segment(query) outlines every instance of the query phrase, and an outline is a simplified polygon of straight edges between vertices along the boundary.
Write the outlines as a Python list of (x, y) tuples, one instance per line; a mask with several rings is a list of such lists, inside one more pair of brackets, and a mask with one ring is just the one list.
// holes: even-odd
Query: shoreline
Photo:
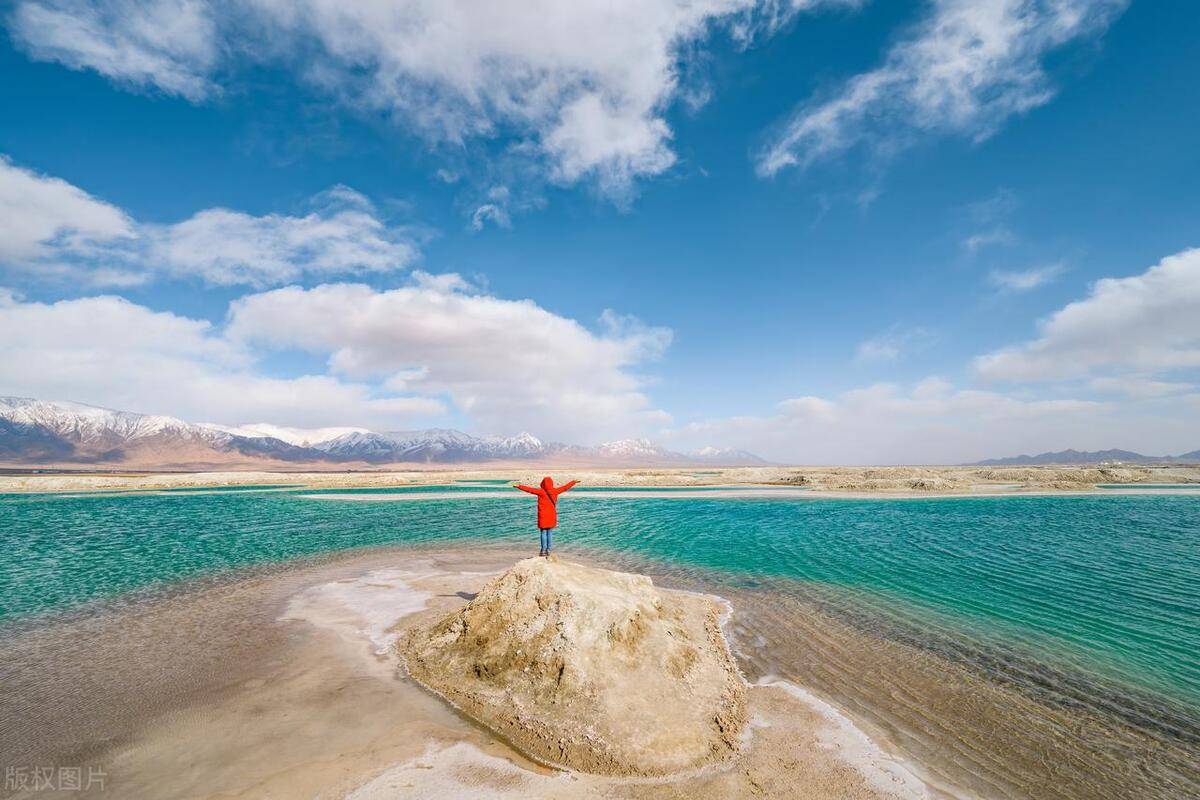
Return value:
[[(705, 470), (564, 468), (550, 471), (580, 479), (590, 491), (572, 497), (620, 498), (639, 497), (793, 497), (805, 499), (890, 499), (1034, 496), (1095, 496), (1149, 494), (1200, 495), (1200, 467), (1078, 467), (971, 468), (967, 467), (840, 467), (737, 468)], [(536, 474), (526, 467), (507, 469), (434, 470), (383, 472), (186, 472), (127, 474), (0, 474), (0, 495), (87, 495), (222, 491), (280, 492), (391, 489), (448, 486), (459, 487), (452, 497), (490, 497), (495, 495), (481, 491), (471, 495), (467, 490), (485, 482), (499, 489), (509, 482), (536, 482)], [(431, 491), (420, 499), (449, 499)]]
[[(119, 630), (130, 616), (167, 628), (197, 610), (206, 625), (217, 625), (244, 603), (257, 608), (258, 624), (283, 651), (269, 664), (235, 662), (231, 686), (209, 677), (177, 698), (155, 701), (153, 712), (108, 732), (111, 744), (92, 745), (90, 763), (103, 764), (122, 797), (215, 796), (250, 791), (251, 797), (277, 790), (296, 796), (390, 797), (384, 786), (398, 773), (431, 789), (453, 785), (464, 770), (482, 783), (459, 783), (458, 792), (441, 795), (468, 797), (486, 787), (494, 797), (649, 797), (666, 784), (697, 798), (722, 798), (745, 769), (769, 780), (793, 780), (808, 769), (816, 780), (812, 797), (939, 797), (912, 773), (882, 784), (878, 765), (906, 761), (879, 744), (838, 709), (849, 729), (828, 714), (834, 707), (805, 688), (790, 692), (779, 683), (745, 682), (755, 694), (755, 724), (746, 728), (746, 752), (729, 763), (656, 778), (611, 778), (541, 766), (488, 729), (464, 717), (415, 681), (400, 676), (404, 668), (393, 646), (399, 631), (422, 615), (440, 614), (467, 601), (465, 597), (506, 563), (508, 552), (441, 548), (366, 554), (237, 581), (226, 587), (204, 587), (145, 605), (101, 610), (97, 618), (61, 623), (67, 629), (98, 622), (100, 630)], [(804, 764), (800, 773), (784, 774), (775, 766), (781, 747), (803, 735), (809, 743), (788, 754)], [(237, 750), (261, 736), (274, 736), (263, 758), (282, 760), (269, 766)], [(172, 777), (169, 765), (185, 755), (196, 762), (186, 776)], [(319, 725), (322, 744), (294, 733)], [(304, 762), (323, 752), (320, 770)], [(208, 603), (216, 598), (215, 619), (206, 618)], [(221, 595), (240, 596), (226, 611)], [(724, 627), (720, 630), (731, 652), (737, 652)], [(35, 637), (44, 632), (34, 628), (17, 636)], [(489, 786), (498, 768), (507, 776)], [(318, 772), (340, 775), (332, 783)], [(237, 649), (245, 641), (217, 645)], [(120, 691), (137, 693), (137, 686), (123, 686)], [(287, 776), (290, 760), (299, 774)], [(198, 643), (179, 640), (187, 649)]]
[[(782, 499), (805, 500), (926, 500), (1033, 497), (1092, 497), (1158, 495), (1173, 496), (1200, 496), (1200, 485), (1192, 489), (1158, 488), (1075, 490), (1031, 490), (1004, 492), (966, 492), (948, 493), (926, 492), (856, 492), (808, 489), (792, 489), (781, 487), (768, 490), (749, 489), (737, 487), (715, 487), (702, 492), (666, 487), (660, 492), (646, 490), (635, 493), (621, 491), (578, 493), (571, 499), (615, 499), (624, 500), (647, 499)], [(322, 494), (298, 494), (301, 499), (328, 501), (366, 502), (401, 502), (445, 500), (513, 499), (494, 492), (428, 492), (417, 494), (373, 495), (328, 493)]]
[[(663, 782), (605, 784), (553, 772), (530, 760), (379, 660), (392, 620), (333, 613), (330, 626), (317, 627), (289, 612), (295, 600), (315, 588), (356, 586), (368, 592), (425, 564), (475, 585), (529, 552), (510, 543), (429, 544), (386, 545), (252, 567), (209, 583), (190, 578), (143, 597), (120, 597), (4, 635), (0, 649), (0, 676), (27, 708), (0, 742), (0, 752), (14, 761), (12, 743), (36, 745), (25, 763), (92, 763), (84, 758), (101, 756), (125, 780), (120, 797), (245, 796), (244, 786), (293, 772), (310, 783), (291, 785), (281, 796), (344, 796), (372, 800), (405, 796), (404, 785), (438, 776), (438, 797), (473, 796), (488, 787), (455, 783), (453, 775), (491, 776), (523, 789), (512, 796), (653, 798)], [(728, 582), (724, 573), (700, 573), (662, 561), (585, 548), (570, 552), (570, 561), (651, 576), (660, 589), (720, 597), (734, 609), (720, 629), (748, 684), (786, 682), (831, 706), (872, 743), (876, 767), (899, 764), (923, 782), (928, 796), (1190, 797), (1156, 768), (1158, 790), (1147, 792), (1143, 781), (1095, 769), (1114, 734), (1141, 760), (1153, 757), (1177, 768), (1189, 762), (1185, 742), (1151, 730), (1133, 730), (1095, 710), (1058, 706), (1003, 680), (996, 681), (937, 645), (922, 648), (919, 629), (895, 627), (852, 595), (834, 596), (816, 584), (769, 581), (759, 586)], [(773, 796), (794, 796), (773, 763), (800, 748), (810, 777), (832, 769), (843, 780), (863, 780), (862, 737), (817, 735), (837, 721), (778, 687), (759, 686), (752, 732), (773, 755), (751, 760)], [(709, 772), (671, 783), (672, 791), (699, 798), (738, 796), (728, 772)], [(437, 613), (464, 602), (477, 588), (461, 585), (411, 587), (430, 594)], [(206, 772), (190, 786), (160, 768), (183, 758)], [(24, 681), (9, 684), (14, 665), (31, 652), (42, 654)], [(312, 791), (330, 770), (341, 776), (337, 791)], [(1054, 679), (1048, 661), (1013, 665)], [(858, 760), (856, 769), (828, 759), (840, 752)], [(827, 796), (873, 798), (881, 793), (861, 786), (862, 792)], [(1048, 770), (1042, 757), (1054, 751), (1058, 768)], [(396, 603), (367, 606), (391, 615)], [(295, 733), (321, 730), (318, 742)], [(257, 738), (270, 743), (256, 760)]]

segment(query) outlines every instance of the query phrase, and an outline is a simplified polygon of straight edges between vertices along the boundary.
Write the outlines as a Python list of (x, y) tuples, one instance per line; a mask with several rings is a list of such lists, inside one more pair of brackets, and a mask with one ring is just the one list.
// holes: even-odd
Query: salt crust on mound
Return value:
[(397, 645), (411, 675), (536, 759), (580, 771), (613, 775), (666, 775), (725, 760), (736, 751), (746, 719), (746, 687), (719, 629), (722, 607), (709, 597), (657, 589), (649, 578), (531, 557), (491, 580), (468, 605), (439, 621), (411, 628)]

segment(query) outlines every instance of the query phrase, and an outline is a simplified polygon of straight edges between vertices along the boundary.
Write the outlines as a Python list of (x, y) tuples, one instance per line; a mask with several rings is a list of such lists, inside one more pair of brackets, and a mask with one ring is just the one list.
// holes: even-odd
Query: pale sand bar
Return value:
[[(69, 684), (81, 697), (48, 707), (47, 696), (69, 694), (65, 686), (41, 685), (22, 694), (31, 708), (5, 737), (6, 750), (19, 740), (31, 762), (100, 764), (108, 776), (106, 789), (92, 796), (134, 798), (210, 797), (499, 798), (721, 798), (746, 796), (827, 798), (944, 797), (918, 777), (920, 769), (887, 753), (834, 708), (795, 685), (769, 679), (747, 688), (747, 719), (736, 755), (701, 769), (660, 777), (613, 777), (547, 768), (527, 758), (501, 735), (472, 722), (406, 677), (393, 643), (409, 623), (460, 609), (498, 570), (514, 563), (512, 550), (370, 552), (239, 581), (68, 624), (55, 631), (30, 631), (8, 646), (39, 646), (65, 677), (74, 671), (91, 677), (92, 685)], [(71, 645), (83, 637), (92, 643), (85, 654)]]
[[(765, 486), (803, 488), (809, 496), (912, 497), (1103, 492), (1128, 492), (1187, 491), (1191, 489), (1158, 489), (1157, 485), (1192, 485), (1200, 491), (1200, 465), (1013, 467), (767, 467), (711, 469), (600, 469), (550, 465), (533, 467), (523, 464), (459, 469), (420, 469), (372, 472), (256, 472), (0, 474), (0, 493), (39, 492), (149, 491), (178, 489), (276, 486), (319, 489), (400, 487), (493, 481), (536, 483), (545, 473), (566, 479), (581, 479), (583, 486), (621, 488), (727, 487), (748, 490)], [(1130, 484), (1129, 489), (1096, 489), (1101, 484)]]

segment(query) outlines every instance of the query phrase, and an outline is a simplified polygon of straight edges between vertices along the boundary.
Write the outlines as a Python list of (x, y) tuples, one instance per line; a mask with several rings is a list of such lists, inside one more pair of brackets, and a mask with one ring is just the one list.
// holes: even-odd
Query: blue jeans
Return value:
[(540, 542), (541, 550), (548, 553), (551, 549), (552, 545), (552, 529), (547, 528), (545, 529), (540, 529)]

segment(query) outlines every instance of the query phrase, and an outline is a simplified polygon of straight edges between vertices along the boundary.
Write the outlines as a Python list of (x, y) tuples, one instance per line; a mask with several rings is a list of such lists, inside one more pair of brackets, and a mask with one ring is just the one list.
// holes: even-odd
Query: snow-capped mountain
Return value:
[(228, 435), (220, 431), (210, 431), (169, 416), (147, 415), (112, 410), (68, 402), (49, 402), (26, 398), (11, 398), (0, 398), (0, 414), (11, 424), (22, 426), (35, 426), (46, 432), (82, 444), (98, 447), (121, 444), (162, 435), (187, 436), (215, 440), (228, 440)]
[(371, 462), (452, 462), (540, 458), (551, 451), (539, 439), (528, 433), (512, 437), (487, 436), (477, 437), (450, 429), (424, 430), (375, 433), (371, 432), (349, 433), (315, 445), (315, 448), (336, 457), (347, 459), (359, 459)]
[(337, 437), (352, 433), (368, 433), (367, 429), (351, 427), (332, 427), (308, 429), (280, 426), (267, 423), (260, 423), (237, 426), (224, 426), (212, 423), (199, 423), (204, 427), (223, 431), (238, 436), (249, 438), (261, 438), (276, 439), (298, 447), (312, 447)]
[(660, 456), (679, 457), (681, 455), (664, 449), (653, 444), (648, 439), (625, 439), (599, 444), (596, 449), (601, 455), (612, 458), (634, 458), (638, 459), (660, 457)]
[(334, 464), (361, 465), (551, 461), (568, 464), (672, 466), (694, 464), (746, 465), (766, 463), (748, 453), (709, 448), (692, 455), (670, 451), (643, 439), (622, 440), (591, 447), (546, 442), (527, 432), (509, 437), (472, 435), (451, 429), (375, 432), (360, 428), (336, 427), (306, 430), (261, 423), (236, 426), (191, 423), (174, 417), (117, 411), (75, 403), (0, 396), (0, 463), (33, 465), (80, 464), (151, 468), (257, 467), (306, 464), (332, 469)]
[(769, 463), (757, 455), (744, 450), (732, 448), (719, 448), (709, 446), (687, 454), (693, 459), (726, 466), (744, 466), (765, 465)]
[(764, 465), (770, 463), (747, 451), (728, 448), (708, 447), (688, 453), (676, 452), (655, 444), (647, 438), (620, 440), (601, 444), (594, 449), (597, 455), (603, 458), (629, 462), (640, 462), (660, 464), (693, 464), (699, 462), (723, 466), (747, 466)]
[(178, 466), (231, 464), (249, 461), (304, 461), (310, 459), (310, 451), (270, 437), (243, 437), (215, 427), (195, 424), (174, 417), (118, 411), (69, 402), (0, 396), (0, 459), (23, 463), (83, 463), (138, 464), (148, 466)]
[(470, 448), (475, 438), (463, 433), (447, 429), (432, 429), (425, 431), (369, 432), (355, 432), (342, 435), (316, 445), (316, 449), (338, 458), (385, 462), (426, 461), (449, 459), (454, 454)]

